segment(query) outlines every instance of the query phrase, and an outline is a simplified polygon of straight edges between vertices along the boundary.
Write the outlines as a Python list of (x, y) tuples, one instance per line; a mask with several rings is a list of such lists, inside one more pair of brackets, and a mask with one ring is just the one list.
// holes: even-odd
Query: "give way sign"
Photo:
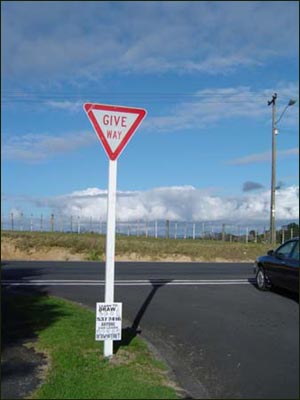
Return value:
[[(84, 109), (98, 136), (109, 158), (108, 192), (107, 203), (107, 223), (106, 246), (105, 283), (105, 303), (108, 308), (114, 303), (114, 286), (115, 264), (115, 236), (116, 214), (116, 199), (117, 177), (117, 159), (136, 130), (147, 113), (145, 109), (99, 104), (85, 103)], [(106, 340), (104, 337), (104, 357), (113, 357), (113, 343), (114, 337), (106, 333)]]
[(137, 108), (99, 104), (85, 103), (84, 108), (93, 126), (95, 131), (101, 142), (110, 160), (116, 160), (119, 156), (138, 127), (140, 125), (146, 114), (146, 110)]

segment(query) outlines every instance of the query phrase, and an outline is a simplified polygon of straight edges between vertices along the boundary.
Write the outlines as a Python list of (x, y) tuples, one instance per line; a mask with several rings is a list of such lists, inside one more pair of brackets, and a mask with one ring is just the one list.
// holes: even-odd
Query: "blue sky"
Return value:
[(299, 215), (299, 3), (295, 1), (221, 2), (174, 1), (138, 2), (92, 2), (2, 1), (1, 5), (2, 143), (1, 187), (2, 197), (2, 215), (57, 212), (105, 219), (108, 159), (83, 109), (84, 102), (119, 105), (146, 108), (147, 116), (118, 160), (118, 219), (167, 218), (175, 220), (192, 220), (269, 221), (271, 169), (271, 108), (267, 104), (275, 91), (278, 95), (277, 112), (278, 118), (291, 98), (297, 100), (297, 104), (288, 108), (278, 125), (277, 148), (277, 218), (283, 220), (297, 220)]

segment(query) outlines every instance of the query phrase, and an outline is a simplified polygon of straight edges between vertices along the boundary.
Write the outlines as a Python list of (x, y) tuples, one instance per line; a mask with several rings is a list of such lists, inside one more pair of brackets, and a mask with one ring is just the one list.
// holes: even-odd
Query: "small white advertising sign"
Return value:
[(96, 305), (96, 341), (111, 340), (115, 341), (117, 340), (121, 340), (122, 326), (122, 303), (105, 303), (97, 302)]

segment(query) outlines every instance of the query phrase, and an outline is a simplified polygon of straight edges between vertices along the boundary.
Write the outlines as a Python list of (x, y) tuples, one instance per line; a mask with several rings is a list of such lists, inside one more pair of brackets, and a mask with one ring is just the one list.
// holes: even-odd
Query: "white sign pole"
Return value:
[[(113, 339), (120, 340), (121, 335), (117, 323), (121, 320), (122, 308), (121, 303), (114, 303), (115, 246), (116, 208), (117, 165), (117, 159), (132, 136), (142, 121), (146, 114), (146, 110), (137, 108), (100, 104), (84, 103), (84, 109), (109, 158), (108, 192), (107, 207), (107, 224), (106, 247), (105, 294), (105, 303), (107, 307), (112, 306), (111, 310), (119, 309), (117, 317), (110, 316), (111, 320), (106, 321), (106, 317), (101, 315), (102, 305), (97, 312), (101, 314), (96, 316), (96, 340), (104, 340), (104, 357), (112, 357), (113, 353)], [(116, 323), (116, 329), (108, 329), (111, 323)], [(108, 336), (112, 338), (108, 340)]]
[[(105, 303), (110, 303), (111, 305), (114, 301), (114, 286), (115, 264), (115, 235), (116, 213), (116, 199), (117, 177), (117, 160), (109, 160), (108, 188), (107, 209), (107, 224), (106, 247), (106, 258), (105, 281)], [(113, 340), (104, 340), (104, 357), (111, 357), (113, 354)]]

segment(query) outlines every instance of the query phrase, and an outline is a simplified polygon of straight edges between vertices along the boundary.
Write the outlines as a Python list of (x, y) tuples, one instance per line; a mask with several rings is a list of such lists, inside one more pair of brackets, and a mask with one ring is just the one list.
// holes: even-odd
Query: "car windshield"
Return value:
[(295, 248), (294, 247), (293, 251), (291, 255), (291, 258), (298, 260), (299, 260), (299, 241), (297, 241)]
[[(276, 255), (284, 256), (285, 257), (289, 257), (293, 248), (295, 244), (295, 241), (290, 241), (280, 246), (276, 251)], [(298, 252), (299, 254), (299, 249)]]

